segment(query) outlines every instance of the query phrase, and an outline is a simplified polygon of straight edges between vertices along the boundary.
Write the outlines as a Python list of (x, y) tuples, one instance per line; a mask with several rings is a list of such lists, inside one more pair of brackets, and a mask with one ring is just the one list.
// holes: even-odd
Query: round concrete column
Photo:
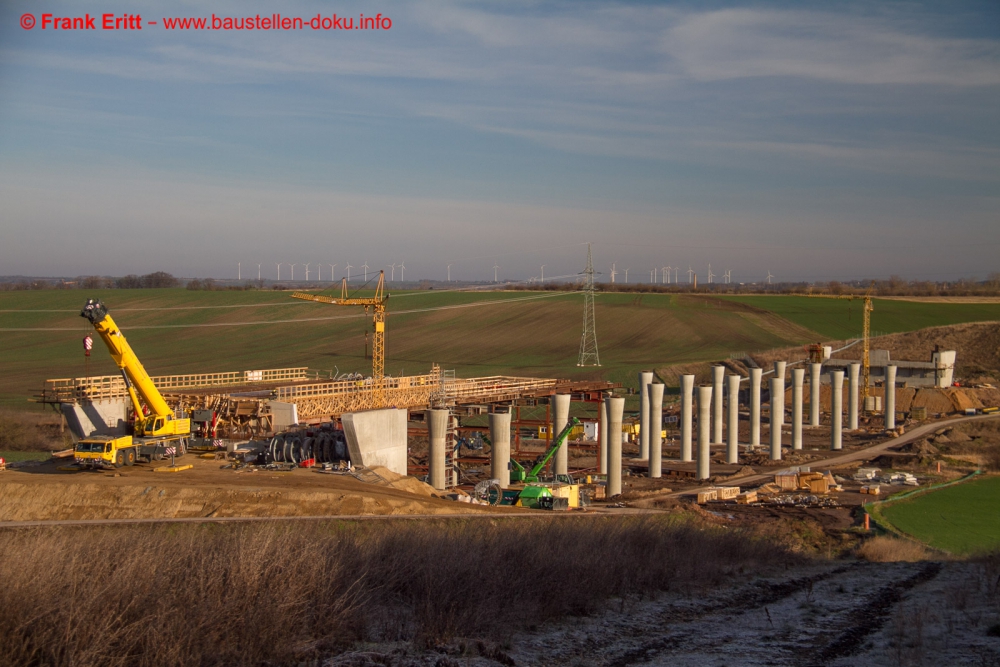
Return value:
[(858, 407), (859, 395), (859, 383), (860, 363), (851, 363), (849, 366), (849, 388), (848, 411), (848, 430), (857, 430), (859, 425)]
[(711, 386), (699, 386), (698, 391), (698, 436), (697, 459), (697, 471), (696, 478), (700, 480), (710, 477), (710, 449), (711, 427), (711, 404), (713, 391)]
[(801, 450), (803, 447), (802, 432), (803, 410), (803, 389), (805, 369), (799, 368), (792, 369), (793, 391), (792, 438), (792, 446), (794, 450)]
[(831, 450), (842, 450), (843, 395), (843, 390), (844, 370), (834, 370), (830, 372), (831, 380)]
[(760, 427), (761, 405), (761, 387), (762, 369), (753, 367), (750, 371), (751, 388), (750, 397), (750, 445), (755, 446), (760, 445)]
[[(567, 425), (569, 420), (570, 402), (571, 396), (567, 394), (556, 394), (553, 398), (553, 420), (554, 418), (552, 437), (556, 438)], [(568, 453), (569, 441), (568, 437), (565, 443), (558, 449), (554, 457), (554, 465), (553, 469), (555, 474), (568, 474)]]
[(769, 388), (771, 393), (770, 399), (771, 413), (771, 417), (772, 421), (776, 419), (779, 425), (784, 425), (785, 381), (782, 376), (777, 376), (771, 379), (777, 380), (777, 385), (771, 383)]
[(608, 472), (608, 408), (608, 398), (604, 395), (599, 404), (599, 424), (598, 429), (599, 453), (598, 470), (599, 474), (607, 474)]
[(608, 410), (608, 471), (606, 493), (609, 498), (621, 494), (622, 488), (622, 422), (625, 399), (621, 397), (612, 397), (607, 400)]
[(649, 474), (650, 478), (660, 478), (662, 474), (662, 417), (664, 386), (662, 383), (652, 383), (647, 386), (649, 398)]
[(429, 410), (425, 413), (428, 424), (429, 435), (428, 482), (432, 487), (438, 490), (444, 490), (446, 486), (446, 441), (448, 422), (450, 414), (448, 410)]
[(770, 456), (771, 460), (781, 460), (781, 439), (782, 421), (779, 416), (782, 413), (780, 404), (784, 401), (777, 397), (783, 397), (783, 380), (777, 376), (769, 380), (769, 386), (771, 399), (770, 406)]
[(510, 472), (509, 468), (510, 458), (510, 435), (511, 413), (489, 413), (490, 438), (492, 443), (491, 466), (491, 477), (500, 480), (500, 488), (508, 488), (510, 480)]
[(639, 460), (648, 460), (650, 447), (650, 436), (651, 429), (649, 425), (650, 410), (648, 390), (648, 386), (653, 382), (653, 371), (641, 371), (639, 375), (640, 412), (639, 429)]
[(738, 412), (740, 375), (730, 375), (726, 377), (728, 393), (727, 455), (727, 463), (734, 464), (738, 462), (738, 448), (739, 414)]
[(713, 375), (713, 380), (712, 384), (713, 388), (712, 437), (712, 442), (718, 444), (723, 443), (723, 418), (724, 410), (723, 405), (724, 385), (725, 367), (720, 365), (712, 367)]
[(896, 380), (897, 366), (893, 365), (888, 365), (885, 370), (885, 378), (884, 387), (885, 429), (892, 430), (896, 428), (895, 416)]
[(694, 375), (682, 375), (681, 381), (681, 461), (685, 462), (689, 462), (693, 460), (692, 451), (692, 426)]
[(820, 426), (820, 390), (821, 382), (820, 380), (822, 365), (821, 363), (810, 363), (810, 426), (815, 427)]
[(774, 373), (775, 377), (780, 378), (783, 382), (786, 376), (786, 372), (787, 362), (783, 361), (774, 361)]

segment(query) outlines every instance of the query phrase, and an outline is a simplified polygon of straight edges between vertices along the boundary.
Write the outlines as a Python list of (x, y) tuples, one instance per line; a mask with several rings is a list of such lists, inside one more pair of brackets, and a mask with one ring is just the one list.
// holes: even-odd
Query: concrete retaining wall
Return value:
[(398, 474), (407, 475), (407, 410), (389, 408), (352, 413), (344, 413), (341, 418), (353, 465), (367, 466), (381, 465)]
[(85, 438), (93, 435), (125, 435), (127, 431), (127, 423), (129, 403), (128, 399), (121, 399), (77, 404), (61, 403), (61, 408), (71, 432), (79, 439)]

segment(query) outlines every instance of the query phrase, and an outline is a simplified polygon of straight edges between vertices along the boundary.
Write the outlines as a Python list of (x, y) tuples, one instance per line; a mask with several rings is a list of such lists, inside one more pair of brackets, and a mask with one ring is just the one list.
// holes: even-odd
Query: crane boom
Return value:
[(336, 297), (299, 292), (292, 293), (292, 298), (334, 305), (355, 306), (365, 306), (366, 313), (369, 307), (373, 307), (373, 336), (372, 359), (373, 364), (372, 377), (376, 380), (381, 380), (384, 376), (386, 309), (386, 303), (390, 295), (384, 291), (384, 271), (380, 271), (374, 297), (348, 297), (346, 279), (342, 279), (341, 297)]
[[(108, 348), (113, 359), (120, 370), (133, 405), (137, 435), (161, 435), (174, 434), (178, 435), (190, 433), (189, 419), (174, 420), (173, 411), (165, 401), (105, 306), (99, 299), (89, 299), (79, 314), (90, 321)], [(151, 413), (145, 417), (140, 397)]]

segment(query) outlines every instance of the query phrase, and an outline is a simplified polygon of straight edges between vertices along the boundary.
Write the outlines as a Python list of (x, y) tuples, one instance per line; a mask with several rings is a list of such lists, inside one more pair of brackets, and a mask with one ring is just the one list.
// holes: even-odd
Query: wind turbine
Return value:
[(627, 285), (628, 281), (628, 274), (629, 268), (625, 269), (625, 282)]
[(661, 282), (664, 284), (670, 284), (670, 280), (672, 267), (666, 266), (661, 268)]
[(494, 282), (498, 282), (498, 272), (499, 266), (498, 266), (495, 261), (495, 264), (493, 268), (495, 273)]
[(650, 271), (650, 284), (655, 283), (655, 279), (654, 275), (656, 270), (655, 268)]
[(710, 262), (708, 265), (708, 272), (707, 281), (710, 285), (712, 283), (715, 276), (716, 275), (712, 273)]
[(679, 267), (674, 267), (674, 284), (678, 284), (679, 282)]
[(276, 263), (277, 269), (277, 280), (281, 281), (280, 280), (280, 267), (282, 263), (281, 262), (277, 262), (279, 263)]
[(450, 269), (452, 265), (453, 264), (448, 264), (447, 267), (447, 281), (450, 282)]
[(337, 265), (338, 264), (330, 264), (331, 271), (330, 274), (330, 281), (333, 282), (334, 280), (334, 270)]
[(724, 280), (726, 284), (732, 283), (731, 282), (731, 270), (726, 270), (724, 274)]
[(262, 281), (261, 280), (261, 264), (258, 264), (258, 282)]
[(390, 281), (394, 281), (394, 272), (396, 265), (394, 264), (390, 264), (392, 265), (388, 265), (391, 269), (391, 274)]
[(364, 277), (366, 284), (367, 282), (367, 271), (370, 267), (367, 264), (367, 260), (364, 265), (360, 268), (363, 268), (364, 272)]
[(347, 277), (348, 283), (350, 280), (350, 269), (355, 267), (353, 267), (348, 262), (346, 266), (347, 273)]
[(541, 281), (544, 281), (544, 269), (546, 265), (541, 265)]
[(767, 274), (767, 278), (768, 284), (769, 286), (771, 283), (771, 281), (774, 276), (771, 274), (769, 270), (768, 270)]
[(616, 264), (614, 262), (610, 273), (611, 280), (611, 284), (615, 282), (615, 277), (617, 274), (616, 268)]
[(309, 269), (310, 263), (306, 263), (305, 266), (305, 280), (308, 281), (309, 279)]
[(241, 280), (241, 266), (239, 261), (238, 264), (238, 280)]
[(693, 281), (693, 276), (694, 272), (690, 265), (689, 266), (688, 272), (689, 278), (689, 283), (690, 285)]
[(400, 264), (401, 274), (401, 281), (405, 281), (405, 262), (401, 262)]
[(294, 267), (298, 264), (293, 264), (295, 263), (291, 264), (291, 280), (294, 280)]

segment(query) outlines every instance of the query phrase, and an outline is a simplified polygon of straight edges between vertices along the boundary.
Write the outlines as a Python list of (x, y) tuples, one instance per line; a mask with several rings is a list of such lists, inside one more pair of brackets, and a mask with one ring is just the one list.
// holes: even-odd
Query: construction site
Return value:
[[(234, 562), (205, 554), (215, 570), (247, 567), (244, 554), (255, 553), (255, 565), (283, 561), (287, 551), (340, 553), (346, 542), (329, 542), (328, 527), (354, 521), (349, 553), (363, 553), (365, 570), (362, 615), (335, 613), (339, 664), (403, 664), (443, 654), (458, 664), (534, 664), (536, 659), (598, 665), (658, 653), (661, 641), (677, 641), (687, 656), (719, 651), (737, 661), (750, 654), (760, 665), (808, 641), (816, 661), (832, 664), (883, 651), (913, 629), (873, 610), (901, 590), (917, 605), (961, 581), (975, 609), (989, 609), (988, 588), (969, 583), (992, 575), (976, 564), (941, 567), (926, 559), (957, 546), (919, 546), (888, 522), (894, 498), (955, 485), (970, 487), (981, 472), (1000, 465), (1000, 393), (979, 350), (998, 333), (994, 322), (871, 337), (872, 294), (856, 296), (864, 314), (859, 337), (662, 367), (653, 362), (627, 380), (502, 375), (463, 377), (435, 363), (424, 374), (388, 376), (389, 299), (381, 280), (369, 296), (296, 292), (284, 296), (321, 307), (364, 307), (367, 370), (335, 375), (304, 366), (150, 376), (107, 303), (90, 298), (78, 313), (93, 329), (84, 340), (85, 355), (110, 355), (120, 374), (47, 379), (30, 398), (51, 417), (50, 432), (74, 443), (47, 456), (7, 462), (0, 481), (0, 526), (19, 532), (11, 548), (62, 549), (47, 532), (64, 528), (117, 531), (101, 538), (135, 541), (137, 563), (176, 544), (161, 531), (186, 530), (203, 545), (187, 550), (223, 549)], [(453, 595), (461, 608), (481, 608), (513, 581), (528, 591), (547, 560), (526, 561), (522, 545), (561, 552), (567, 539), (579, 546), (561, 561), (591, 594), (634, 600), (631, 613), (610, 612), (574, 599), (566, 582), (534, 592), (587, 611), (583, 626), (564, 625), (567, 611), (555, 612), (544, 628), (515, 641), (506, 635), (525, 620), (465, 612), (415, 620), (412, 603), (382, 597), (377, 581), (391, 575), (372, 566), (401, 539), (406, 553), (440, 554), (407, 561), (406, 587), (430, 577), (436, 595)], [(601, 369), (594, 294), (585, 289), (577, 368)], [(302, 631), (283, 630), (252, 650), (281, 662), (292, 656), (329, 654), (332, 649), (297, 649), (286, 643)], [(613, 583), (604, 579), (611, 539), (628, 562), (660, 574)], [(517, 553), (523, 571), (494, 585), (481, 566), (506, 553)], [(645, 639), (642, 628), (663, 616), (676, 619), (668, 638)], [(476, 553), (465, 575), (435, 564), (456, 560), (455, 549)], [(701, 605), (668, 588), (679, 579), (704, 588)], [(445, 637), (430, 654), (410, 641), (426, 631)], [(783, 649), (749, 638), (777, 623)], [(961, 636), (985, 656), (992, 650), (972, 625)], [(734, 567), (760, 571), (751, 584), (720, 574)], [(934, 634), (934, 656), (952, 655), (949, 642)], [(297, 589), (298, 601), (315, 599), (323, 584)], [(329, 605), (344, 605), (350, 585), (344, 580)], [(407, 630), (387, 630), (385, 616), (404, 618)], [(840, 590), (861, 591), (857, 604), (844, 604)], [(449, 593), (454, 576), (467, 578), (469, 585)], [(641, 590), (660, 590), (651, 603), (641, 602)], [(812, 609), (807, 623), (795, 622), (800, 608)], [(680, 638), (696, 628), (706, 635), (697, 641)], [(268, 541), (234, 547), (228, 539)], [(222, 598), (206, 591), (206, 610)], [(863, 566), (845, 567), (843, 558), (859, 558)], [(576, 659), (579, 645), (600, 642)], [(871, 637), (869, 650), (849, 638)], [(880, 561), (907, 561), (888, 571)], [(877, 555), (886, 539), (893, 556)], [(223, 533), (200, 532), (227, 525)]]

